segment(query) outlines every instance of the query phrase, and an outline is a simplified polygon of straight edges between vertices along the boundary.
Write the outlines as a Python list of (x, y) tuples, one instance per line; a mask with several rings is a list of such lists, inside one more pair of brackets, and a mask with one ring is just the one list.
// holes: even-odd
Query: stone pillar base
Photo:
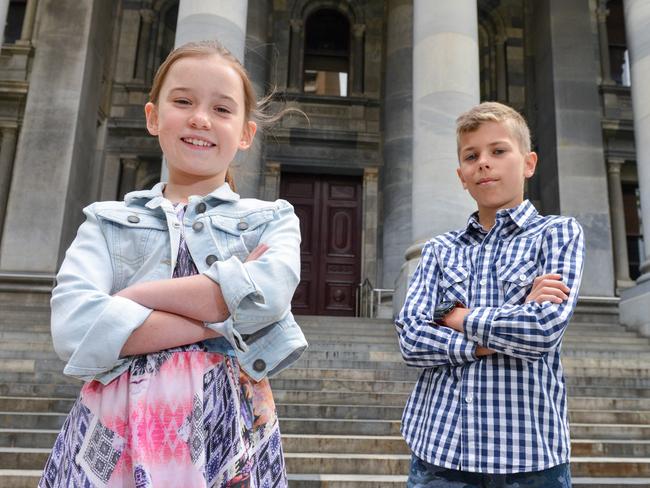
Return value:
[(416, 243), (408, 248), (405, 254), (406, 261), (401, 267), (399, 275), (395, 282), (393, 298), (392, 304), (393, 308), (393, 317), (396, 317), (403, 305), (407, 294), (409, 284), (419, 262), (424, 243)]
[(621, 323), (626, 326), (637, 331), (645, 337), (650, 337), (650, 280), (647, 279), (642, 281), (638, 281), (636, 286), (622, 291), (619, 307)]

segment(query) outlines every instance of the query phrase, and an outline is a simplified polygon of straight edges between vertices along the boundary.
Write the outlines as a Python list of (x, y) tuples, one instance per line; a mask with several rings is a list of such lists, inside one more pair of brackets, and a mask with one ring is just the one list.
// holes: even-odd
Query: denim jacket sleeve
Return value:
[(235, 255), (223, 261), (216, 261), (203, 273), (220, 285), (226, 303), (231, 315), (218, 329), (228, 337), (235, 330), (236, 336), (253, 333), (272, 323), (279, 321), (289, 313), (291, 300), (300, 279), (300, 234), (299, 221), (289, 203), (283, 200), (276, 200), (273, 218), (267, 223), (258, 241), (270, 247), (259, 259), (244, 263)]
[(132, 332), (146, 320), (152, 310), (125, 298), (112, 296), (113, 289), (113, 267), (107, 244), (95, 211), (95, 203), (84, 209), (86, 220), (80, 227), (75, 239), (69, 248), (57, 276), (57, 283), (52, 293), (51, 308), (52, 312), (51, 327), (55, 351), (67, 363), (64, 369), (65, 374), (87, 380), (120, 366), (125, 360), (119, 358), (120, 351)]

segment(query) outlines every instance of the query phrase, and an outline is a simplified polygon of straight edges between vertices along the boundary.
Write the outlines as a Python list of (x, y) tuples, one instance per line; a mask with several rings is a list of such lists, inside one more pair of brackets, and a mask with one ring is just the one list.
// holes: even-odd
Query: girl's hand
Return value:
[(546, 274), (535, 278), (532, 290), (525, 300), (525, 302), (529, 302), (534, 301), (540, 304), (545, 301), (549, 301), (553, 303), (559, 304), (568, 299), (568, 294), (571, 290), (562, 281), (562, 275), (558, 274)]
[(247, 257), (244, 262), (248, 262), (256, 260), (260, 258), (269, 248), (269, 246), (263, 243), (262, 243), (252, 250), (250, 254)]

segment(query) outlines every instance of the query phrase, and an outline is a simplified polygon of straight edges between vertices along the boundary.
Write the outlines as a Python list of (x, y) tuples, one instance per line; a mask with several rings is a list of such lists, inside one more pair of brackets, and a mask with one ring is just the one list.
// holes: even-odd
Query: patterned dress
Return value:
[[(39, 487), (68, 488), (121, 487), (147, 488), (180, 487), (258, 488), (287, 487), (287, 482), (278, 421), (271, 389), (267, 378), (256, 384), (242, 369), (224, 339), (217, 339), (140, 356), (135, 359), (128, 370), (107, 385), (94, 381), (85, 383), (63, 426), (45, 466)], [(174, 277), (195, 275), (197, 271), (182, 237)], [(181, 221), (185, 208), (179, 205), (178, 211)]]

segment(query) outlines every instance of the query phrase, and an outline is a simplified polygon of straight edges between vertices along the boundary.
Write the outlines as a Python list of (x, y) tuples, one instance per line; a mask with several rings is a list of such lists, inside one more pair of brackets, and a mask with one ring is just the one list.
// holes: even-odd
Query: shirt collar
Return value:
[[(163, 193), (166, 183), (164, 182), (158, 182), (155, 186), (148, 190), (133, 191), (126, 194), (124, 200), (127, 206), (131, 204), (136, 200), (143, 200), (142, 204), (148, 208), (153, 209), (161, 206), (165, 200)], [(232, 191), (228, 183), (225, 183), (208, 194), (198, 199), (205, 201), (214, 200), (229, 202), (234, 202), (240, 200), (240, 195)]]
[[(512, 208), (499, 210), (496, 214), (496, 221), (506, 219), (510, 219), (517, 227), (522, 228), (529, 219), (537, 215), (537, 211), (532, 203), (526, 199), (519, 205)], [(484, 233), (486, 232), (479, 222), (478, 210), (469, 216), (465, 230), (466, 232), (474, 230)]]

